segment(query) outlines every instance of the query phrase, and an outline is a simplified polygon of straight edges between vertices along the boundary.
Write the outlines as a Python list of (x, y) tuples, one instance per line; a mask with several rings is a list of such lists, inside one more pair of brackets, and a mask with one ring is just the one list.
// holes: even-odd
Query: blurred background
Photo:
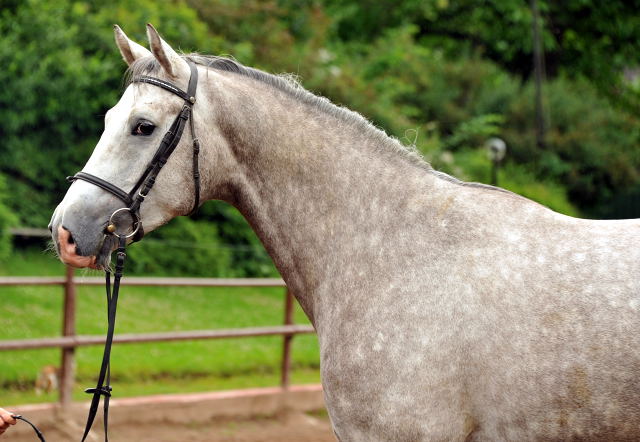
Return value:
[[(234, 56), (239, 62), (274, 73), (295, 73), (305, 88), (360, 113), (406, 145), (414, 145), (434, 167), (465, 180), (496, 183), (568, 215), (595, 218), (640, 218), (640, 2), (636, 0), (285, 0), (142, 0), (82, 1), (60, 0), (0, 0), (0, 265), (0, 275), (59, 275), (65, 273), (40, 238), (15, 234), (26, 228), (46, 228), (50, 215), (68, 187), (64, 177), (81, 169), (101, 134), (104, 114), (121, 95), (125, 66), (113, 41), (112, 24), (117, 22), (132, 39), (146, 45), (145, 23), (152, 22), (168, 42), (186, 52)], [(233, 277), (278, 276), (270, 260), (239, 212), (222, 202), (208, 202), (194, 218), (180, 217), (131, 248), (128, 274)], [(180, 310), (168, 319), (171, 328), (279, 321), (280, 312), (261, 317), (271, 303), (279, 307), (280, 291), (257, 291), (234, 308), (222, 301), (215, 307), (199, 291), (138, 289), (128, 311), (124, 306), (121, 331), (160, 330), (163, 313), (193, 303), (193, 310)], [(240, 373), (269, 376), (277, 360), (263, 339), (237, 360), (224, 359), (246, 343), (190, 343), (176, 355), (175, 343), (140, 348), (139, 360), (129, 352), (113, 365), (130, 363), (133, 368), (127, 376), (156, 380), (192, 378), (196, 380), (214, 375), (227, 379)], [(2, 288), (4, 301), (0, 307), (0, 335), (14, 337), (54, 336), (60, 331), (58, 298), (32, 288)], [(0, 353), (0, 394), (29, 389), (41, 366), (58, 363), (58, 351)], [(312, 337), (299, 337), (294, 365), (300, 369), (300, 381), (317, 381), (317, 345)], [(103, 323), (95, 323), (91, 305), (105, 295), (86, 287), (86, 314), (80, 312), (78, 327), (81, 332), (102, 333)], [(78, 356), (78, 377), (91, 378), (99, 349), (85, 349)], [(507, 146), (504, 158), (490, 158), (495, 143)]]

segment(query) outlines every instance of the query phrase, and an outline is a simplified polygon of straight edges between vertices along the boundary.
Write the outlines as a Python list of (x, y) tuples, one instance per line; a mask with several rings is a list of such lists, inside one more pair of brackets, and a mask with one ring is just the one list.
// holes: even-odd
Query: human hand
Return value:
[(15, 425), (17, 421), (13, 417), (11, 413), (1, 408), (0, 409), (0, 435), (2, 435), (9, 427), (9, 425)]

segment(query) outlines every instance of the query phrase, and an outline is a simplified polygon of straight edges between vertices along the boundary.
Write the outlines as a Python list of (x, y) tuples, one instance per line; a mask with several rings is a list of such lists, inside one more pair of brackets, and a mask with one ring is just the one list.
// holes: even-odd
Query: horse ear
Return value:
[(189, 71), (189, 67), (185, 60), (167, 43), (162, 39), (155, 28), (151, 24), (147, 24), (147, 33), (152, 53), (166, 72), (173, 77), (179, 77), (181, 73), (188, 75)]
[(130, 65), (137, 59), (151, 55), (150, 51), (142, 46), (129, 39), (119, 26), (116, 24), (114, 27), (115, 40), (125, 62)]

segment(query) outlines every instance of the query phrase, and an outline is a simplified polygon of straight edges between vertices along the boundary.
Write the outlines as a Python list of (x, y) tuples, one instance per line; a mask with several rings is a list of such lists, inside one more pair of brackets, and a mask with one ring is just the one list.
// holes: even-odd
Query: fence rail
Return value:
[[(274, 278), (229, 279), (221, 278), (180, 278), (158, 277), (125, 277), (121, 281), (122, 286), (181, 286), (206, 287), (285, 287), (284, 316), (282, 325), (275, 326), (226, 329), (177, 331), (156, 333), (120, 334), (114, 336), (114, 344), (150, 342), (161, 342), (187, 340), (236, 338), (279, 335), (283, 336), (280, 387), (285, 390), (289, 387), (291, 358), (291, 345), (293, 337), (298, 334), (306, 334), (316, 332), (311, 326), (294, 324), (293, 317), (294, 300), (282, 279)], [(71, 405), (72, 391), (75, 380), (75, 349), (80, 346), (101, 345), (105, 342), (105, 335), (77, 335), (75, 331), (76, 317), (76, 286), (99, 286), (105, 283), (104, 278), (94, 277), (76, 277), (72, 268), (68, 267), (64, 277), (0, 277), (0, 286), (42, 286), (59, 285), (64, 288), (63, 318), (62, 337), (10, 340), (0, 340), (0, 351), (20, 350), (25, 349), (61, 348), (61, 373), (59, 387), (59, 401), (62, 407)]]

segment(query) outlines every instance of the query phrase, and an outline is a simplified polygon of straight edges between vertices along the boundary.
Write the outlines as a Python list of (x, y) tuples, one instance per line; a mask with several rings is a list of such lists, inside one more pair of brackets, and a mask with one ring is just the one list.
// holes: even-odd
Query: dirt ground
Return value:
[[(182, 425), (165, 422), (144, 423), (135, 425), (120, 426), (115, 421), (109, 430), (109, 441), (116, 442), (237, 442), (336, 442), (328, 417), (323, 414), (309, 413), (293, 413), (288, 415), (256, 418), (218, 418), (206, 423), (186, 422)], [(64, 442), (81, 440), (81, 429), (64, 429), (43, 427), (42, 430), (47, 442)], [(29, 442), (38, 441), (34, 432), (25, 435), (13, 436), (10, 429), (0, 440), (10, 442)], [(103, 441), (102, 427), (95, 427), (93, 441)], [(27, 425), (21, 422), (17, 425)]]

